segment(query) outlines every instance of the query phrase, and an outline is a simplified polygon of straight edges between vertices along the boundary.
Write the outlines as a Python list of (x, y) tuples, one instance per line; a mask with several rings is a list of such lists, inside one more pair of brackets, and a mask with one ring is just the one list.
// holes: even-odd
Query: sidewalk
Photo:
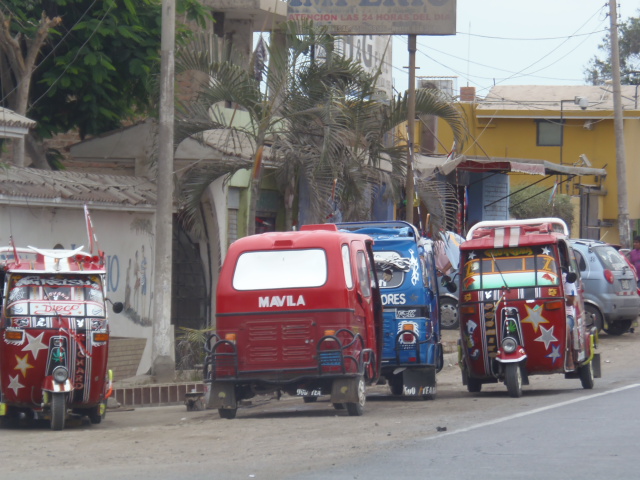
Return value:
[[(141, 375), (123, 380), (114, 383), (113, 394), (109, 400), (108, 405), (109, 409), (140, 407), (176, 405), (184, 404), (188, 406), (190, 402), (186, 401), (187, 393), (193, 393), (192, 397), (198, 397), (197, 393), (204, 393), (204, 382), (196, 380), (181, 382), (155, 384), (152, 375)], [(458, 330), (442, 330), (442, 341), (445, 365), (454, 365), (458, 362), (457, 341), (459, 334)]]

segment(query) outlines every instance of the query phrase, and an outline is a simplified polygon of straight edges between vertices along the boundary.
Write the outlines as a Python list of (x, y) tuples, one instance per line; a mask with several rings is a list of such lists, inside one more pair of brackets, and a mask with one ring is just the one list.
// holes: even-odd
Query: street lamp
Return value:
[(586, 110), (589, 105), (589, 100), (585, 97), (579, 96), (575, 96), (574, 99), (566, 100), (561, 100), (560, 103), (561, 106), (560, 113), (561, 135), (560, 164), (563, 164), (563, 156), (564, 134), (564, 120), (563, 115), (565, 102), (573, 102), (574, 104), (579, 106), (582, 110)]

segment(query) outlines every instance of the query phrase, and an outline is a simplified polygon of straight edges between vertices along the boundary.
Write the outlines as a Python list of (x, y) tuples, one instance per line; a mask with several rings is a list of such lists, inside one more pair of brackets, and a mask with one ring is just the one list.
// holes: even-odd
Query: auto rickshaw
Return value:
[[(485, 383), (505, 382), (510, 397), (522, 396), (522, 385), (528, 385), (530, 375), (561, 373), (567, 378), (579, 378), (584, 389), (593, 389), (594, 379), (600, 377), (600, 356), (597, 352), (597, 331), (590, 318), (586, 318), (577, 266), (568, 239), (568, 229), (563, 220), (555, 218), (535, 219), (477, 223), (467, 234), (467, 241), (461, 245), (461, 268), (459, 365), (462, 371), (462, 380), (469, 392), (479, 392)], [(566, 313), (565, 282), (576, 284), (575, 318), (573, 328), (569, 327)]]
[[(4, 288), (2, 311), (0, 318), (0, 418), (16, 423), (22, 417), (50, 420), (52, 430), (63, 430), (68, 415), (85, 416), (94, 424), (100, 423), (105, 414), (107, 398), (111, 388), (111, 379), (107, 367), (109, 340), (109, 328), (107, 317), (104, 255), (92, 255), (82, 251), (83, 246), (75, 250), (41, 249), (33, 247), (22, 248), (0, 247), (0, 274)], [(115, 304), (113, 309), (119, 312), (121, 304)]]
[(298, 232), (272, 232), (240, 238), (230, 246), (221, 270), (217, 289), (216, 330), (205, 342), (204, 375), (208, 408), (217, 408), (222, 418), (235, 419), (239, 402), (261, 394), (282, 393), (302, 397), (306, 403), (316, 401), (320, 396), (329, 395), (331, 403), (338, 409), (345, 408), (350, 416), (363, 415), (366, 398), (366, 385), (377, 381), (380, 373), (380, 338), (382, 323), (382, 305), (375, 272), (371, 238), (364, 235), (341, 232), (332, 224), (303, 226)]
[(404, 221), (384, 221), (380, 222), (353, 222), (337, 224), (338, 228), (371, 236), (374, 240), (373, 248), (376, 272), (379, 281), (384, 313), (382, 358), (382, 376), (385, 377), (393, 395), (419, 396), (426, 399), (433, 398), (437, 392), (436, 373), (443, 367), (443, 352), (441, 343), (438, 299), (439, 295), (437, 276), (431, 241), (424, 239), (413, 225)]

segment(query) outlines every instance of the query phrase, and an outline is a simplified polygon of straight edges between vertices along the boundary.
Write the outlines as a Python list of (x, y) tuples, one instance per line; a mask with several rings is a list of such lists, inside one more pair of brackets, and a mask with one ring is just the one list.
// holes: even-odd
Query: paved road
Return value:
[[(587, 462), (586, 478), (602, 478), (603, 467), (612, 473), (608, 478), (631, 478), (638, 426), (635, 413), (640, 400), (638, 358), (640, 333), (603, 338), (601, 342), (603, 376), (592, 391), (582, 390), (579, 379), (565, 380), (562, 375), (532, 377), (521, 398), (509, 398), (503, 385), (488, 385), (478, 394), (469, 394), (461, 384), (458, 366), (449, 364), (438, 375), (439, 392), (435, 401), (391, 397), (385, 385), (370, 389), (364, 416), (351, 418), (343, 411), (335, 411), (324, 398), (314, 404), (305, 404), (298, 398), (284, 397), (280, 400), (260, 398), (239, 410), (237, 420), (220, 420), (216, 411), (187, 412), (185, 406), (145, 408), (109, 413), (101, 425), (70, 424), (63, 432), (52, 432), (46, 423), (33, 425), (21, 429), (0, 429), (0, 457), (2, 461), (2, 478), (39, 479), (54, 475), (69, 479), (168, 479), (385, 478), (464, 478), (505, 478), (501, 472), (512, 472), (512, 478), (543, 478), (562, 471), (565, 478), (576, 478), (566, 469), (582, 460)], [(467, 472), (469, 460), (482, 467), (480, 471)]]

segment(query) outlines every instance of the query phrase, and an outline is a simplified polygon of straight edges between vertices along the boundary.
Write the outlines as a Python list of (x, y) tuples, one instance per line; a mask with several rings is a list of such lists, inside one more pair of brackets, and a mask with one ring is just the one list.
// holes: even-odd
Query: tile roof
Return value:
[(53, 203), (57, 204), (76, 205), (87, 204), (94, 208), (109, 208), (118, 207), (123, 210), (154, 210), (156, 203), (156, 185), (144, 177), (118, 176), (61, 171), (51, 171), (29, 168), (23, 168), (11, 166), (0, 170), (0, 203), (14, 203), (18, 201), (25, 201), (30, 204), (40, 203), (49, 205)]
[(0, 108), (0, 126), (7, 127), (12, 127), (31, 128), (37, 125), (35, 121), (23, 116), (18, 114), (11, 110), (1, 107)]

